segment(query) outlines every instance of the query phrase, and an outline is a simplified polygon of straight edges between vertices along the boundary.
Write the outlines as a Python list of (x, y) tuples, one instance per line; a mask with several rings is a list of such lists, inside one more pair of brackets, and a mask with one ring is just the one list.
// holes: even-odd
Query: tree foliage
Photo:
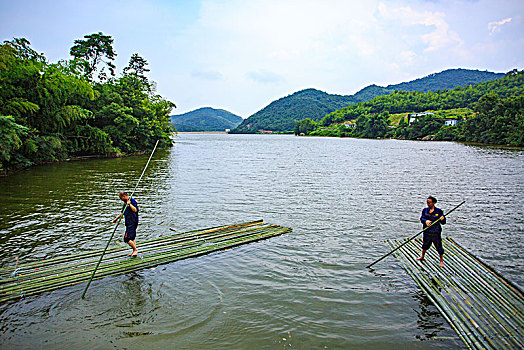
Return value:
[[(115, 58), (111, 37), (99, 33), (85, 36), (85, 40), (76, 40), (71, 50), (73, 60), (54, 63), (46, 62), (45, 57), (32, 49), (27, 39), (19, 38), (4, 42), (0, 48), (0, 167), (8, 168), (58, 160), (73, 156), (90, 155), (124, 154), (148, 149), (160, 138), (162, 147), (171, 145), (170, 136), (171, 128), (169, 116), (174, 104), (153, 93), (152, 85), (145, 76), (147, 62), (137, 55), (132, 57), (130, 67), (121, 77), (104, 80), (99, 78), (99, 82), (92, 82), (92, 76), (99, 64)], [(108, 65), (113, 76), (116, 67)]]
[(123, 74), (133, 75), (139, 79), (143, 85), (148, 85), (149, 81), (145, 75), (145, 73), (150, 71), (146, 66), (148, 65), (147, 61), (136, 53), (131, 56), (128, 66), (123, 69)]
[[(468, 86), (434, 92), (398, 91), (334, 111), (316, 122), (315, 129), (304, 134), (315, 135), (322, 134), (332, 136), (341, 136), (338, 126), (347, 121), (352, 120), (356, 121), (356, 127), (347, 134), (354, 137), (382, 137), (386, 136), (410, 139), (416, 139), (431, 135), (440, 140), (451, 140), (497, 144), (507, 144), (524, 147), (523, 103), (524, 95), (524, 73), (513, 70), (500, 79)], [(410, 123), (402, 118), (396, 129), (391, 129), (387, 119), (379, 118), (384, 113), (416, 113), (430, 110), (440, 112), (436, 114), (423, 116)], [(475, 110), (475, 114), (466, 118), (457, 116), (460, 122), (457, 126), (445, 126), (445, 117), (450, 117), (446, 111), (463, 108)], [(295, 130), (311, 123), (305, 119), (296, 123)]]
[(305, 117), (314, 120), (318, 120), (327, 114), (339, 108), (355, 103), (355, 100), (350, 96), (333, 95), (314, 89), (306, 89), (275, 101), (260, 111), (259, 111), (243, 121), (233, 132), (236, 133), (255, 133), (261, 130), (269, 130), (285, 132), (291, 132), (294, 128), (295, 122), (300, 120)]
[(83, 39), (78, 39), (74, 41), (74, 45), (70, 50), (70, 55), (74, 57), (78, 62), (83, 71), (83, 75), (89, 80), (93, 80), (93, 74), (99, 69), (99, 65), (103, 65), (98, 77), (102, 81), (107, 80), (107, 74), (104, 69), (107, 67), (112, 77), (114, 77), (116, 67), (113, 63), (117, 55), (112, 46), (114, 40), (111, 36), (100, 33), (85, 35)]
[[(504, 74), (484, 71), (464, 69), (451, 69), (432, 74), (412, 81), (384, 87), (373, 85), (367, 86), (353, 95), (342, 95), (328, 94), (322, 91), (311, 89), (302, 90), (273, 102), (248, 118), (233, 131), (237, 133), (255, 133), (261, 130), (269, 130), (281, 132), (288, 132), (294, 129), (295, 122), (308, 118), (316, 122), (328, 114), (344, 107), (367, 101), (379, 96), (388, 95), (400, 91), (417, 91), (422, 92), (452, 89), (458, 86), (469, 86), (477, 83), (489, 81), (503, 77)], [(331, 123), (324, 123), (321, 127), (327, 127)], [(373, 111), (373, 113), (380, 113), (383, 111)], [(390, 114), (396, 112), (389, 110)]]

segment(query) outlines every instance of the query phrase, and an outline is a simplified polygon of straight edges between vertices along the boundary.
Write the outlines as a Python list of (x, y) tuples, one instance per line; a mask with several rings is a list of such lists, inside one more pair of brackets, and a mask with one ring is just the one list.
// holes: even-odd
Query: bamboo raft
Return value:
[[(99, 279), (157, 266), (184, 259), (198, 256), (244, 244), (253, 242), (291, 232), (290, 228), (274, 225), (259, 220), (234, 225), (214, 227), (171, 235), (145, 241), (138, 243), (139, 257), (135, 258), (128, 257), (129, 247), (123, 247), (111, 248), (107, 250), (94, 278)], [(103, 249), (73, 255), (38, 261), (0, 269), (0, 302), (4, 302), (81, 283), (88, 282)]]
[[(443, 268), (438, 267), (438, 254), (434, 248), (428, 249), (424, 263), (415, 259), (420, 255), (421, 239), (413, 240), (394, 253), (407, 272), (436, 307), (469, 349), (524, 349), (524, 297), (520, 289), (470, 253), (449, 237), (442, 241), (445, 251), (445, 260)], [(388, 240), (391, 249), (397, 248), (402, 242), (395, 240)]]

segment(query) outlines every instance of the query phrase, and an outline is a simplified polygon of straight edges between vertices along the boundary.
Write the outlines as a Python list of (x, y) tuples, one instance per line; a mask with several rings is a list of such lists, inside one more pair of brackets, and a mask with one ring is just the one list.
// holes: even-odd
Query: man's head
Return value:
[(437, 202), (437, 199), (435, 197), (431, 196), (430, 195), (427, 199), (427, 205), (430, 207), (434, 206)]
[(120, 199), (126, 202), (129, 198), (129, 195), (124, 191), (120, 191), (118, 195)]

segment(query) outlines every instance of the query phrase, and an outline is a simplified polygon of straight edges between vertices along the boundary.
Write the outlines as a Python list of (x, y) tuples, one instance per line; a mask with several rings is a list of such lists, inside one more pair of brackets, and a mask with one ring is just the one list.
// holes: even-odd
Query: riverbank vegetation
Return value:
[(44, 55), (34, 50), (27, 39), (15, 38), (0, 45), (0, 169), (22, 167), (80, 156), (103, 156), (127, 154), (151, 149), (158, 138), (162, 147), (171, 146), (170, 134), (172, 130), (169, 115), (175, 105), (155, 93), (155, 85), (144, 75), (149, 71), (146, 60), (134, 53), (120, 76), (116, 77), (114, 61), (117, 54), (112, 47), (113, 39), (109, 36), (99, 32), (75, 41), (70, 50), (72, 59), (49, 63)]
[(443, 90), (434, 92), (396, 91), (391, 94), (377, 97), (371, 100), (340, 109), (327, 115), (317, 122), (311, 119), (305, 119), (295, 123), (294, 134), (299, 135), (380, 138), (388, 137), (404, 139), (425, 139), (460, 141), (518, 146), (524, 146), (524, 73), (515, 70), (510, 72), (503, 78), (470, 86), (458, 87), (451, 90)]

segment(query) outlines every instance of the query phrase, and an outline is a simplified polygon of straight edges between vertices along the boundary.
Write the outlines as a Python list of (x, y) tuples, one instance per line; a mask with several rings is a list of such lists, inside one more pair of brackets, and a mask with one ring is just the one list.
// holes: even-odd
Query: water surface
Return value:
[[(371, 270), (363, 267), (389, 250), (384, 239), (408, 237), (420, 230), (419, 216), (428, 195), (436, 195), (444, 212), (464, 200), (468, 202), (450, 216), (443, 231), (520, 286), (524, 286), (523, 250), (521, 240), (524, 229), (524, 210), (521, 205), (524, 163), (524, 152), (449, 143), (253, 135), (180, 135), (172, 149), (156, 153), (135, 196), (141, 209), (137, 242), (171, 233), (170, 227), (178, 232), (259, 219), (293, 228), (293, 232), (275, 238), (151, 269), (93, 282), (85, 300), (80, 300), (83, 284), (0, 305), (0, 348), (132, 348), (136, 349), (295, 348), (362, 348), (366, 349), (399, 348), (429, 349), (464, 347), (449, 326), (392, 256)], [(132, 190), (149, 155), (122, 158), (69, 162), (35, 167), (0, 178), (0, 264), (13, 264), (15, 255), (23, 262), (102, 248), (111, 234), (111, 220), (121, 207), (117, 194), (121, 190)], [(112, 245), (122, 245), (120, 229)]]

